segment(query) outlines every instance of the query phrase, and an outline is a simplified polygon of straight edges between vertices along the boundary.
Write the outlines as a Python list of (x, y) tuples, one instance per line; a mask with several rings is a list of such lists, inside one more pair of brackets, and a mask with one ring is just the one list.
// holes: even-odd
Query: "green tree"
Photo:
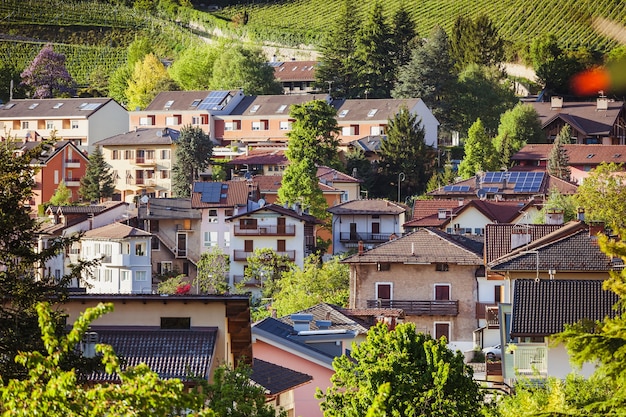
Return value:
[(253, 254), (247, 258), (247, 267), (244, 272), (244, 279), (240, 285), (240, 287), (248, 282), (255, 281), (259, 281), (261, 288), (261, 298), (268, 299), (273, 299), (279, 290), (279, 283), (284, 273), (290, 270), (294, 265), (286, 254), (280, 254), (270, 248), (259, 248), (254, 250)]
[(199, 174), (207, 169), (209, 166), (213, 150), (213, 145), (208, 134), (206, 134), (199, 126), (186, 125), (181, 129), (179, 138), (176, 145), (175, 152), (175, 161), (172, 168), (173, 172), (172, 177), (172, 188), (176, 197), (190, 197), (192, 183), (199, 179)]
[(305, 260), (303, 268), (294, 267), (283, 273), (278, 285), (279, 289), (272, 302), (272, 306), (280, 317), (288, 315), (308, 308), (320, 303), (327, 303), (347, 307), (349, 295), (349, 269), (347, 265), (341, 263), (339, 257), (333, 257), (330, 261), (322, 262), (317, 255), (310, 255)]
[(361, 190), (369, 193), (372, 189), (376, 181), (375, 177), (376, 173), (373, 166), (372, 162), (368, 160), (363, 150), (359, 148), (354, 148), (348, 150), (345, 154), (345, 172), (350, 175), (362, 181), (360, 185)]
[(84, 175), (80, 180), (79, 195), (85, 200), (90, 202), (93, 201), (99, 202), (104, 199), (111, 198), (115, 190), (115, 179), (112, 170), (105, 160), (101, 148), (97, 145), (89, 157), (89, 161)]
[(470, 128), (468, 132), (468, 137), (464, 143), (465, 155), (460, 164), (458, 170), (460, 176), (465, 179), (469, 178), (475, 175), (480, 171), (491, 171), (498, 168), (497, 165), (498, 161), (494, 151), (492, 143), (482, 123), (481, 119), (477, 119), (475, 123)]
[(549, 155), (548, 164), (547, 162), (548, 173), (561, 179), (568, 181), (570, 180), (571, 172), (569, 165), (569, 159), (566, 151), (563, 145), (571, 143), (571, 126), (565, 124), (557, 136), (554, 142)]
[(456, 97), (455, 87), (458, 75), (454, 67), (453, 60), (450, 54), (450, 44), (447, 34), (441, 27), (437, 27), (423, 44), (413, 49), (410, 61), (399, 69), (396, 83), (392, 92), (393, 98), (421, 98), (441, 124), (443, 128), (449, 129), (453, 124), (450, 116), (451, 103)]
[(318, 390), (317, 396), (322, 399), (321, 407), (326, 417), (351, 417), (364, 416), (376, 400), (380, 387), (387, 382), (391, 385), (390, 393), (384, 404), (377, 404), (385, 411), (381, 415), (402, 416), (480, 416), (483, 400), (478, 384), (473, 379), (473, 372), (464, 362), (464, 358), (461, 352), (453, 352), (447, 348), (445, 338), (434, 340), (428, 335), (416, 332), (415, 323), (400, 323), (393, 331), (381, 322), (368, 331), (367, 340), (358, 345), (354, 345), (350, 357), (345, 355), (335, 358), (333, 365), (335, 372), (331, 379), (333, 385), (324, 393)]
[[(30, 209), (24, 204), (32, 197), (36, 168), (31, 164), (50, 143), (41, 143), (22, 154), (13, 154), (16, 147), (15, 141), (10, 138), (0, 144), (0, 289), (4, 301), (0, 305), (0, 375), (6, 380), (26, 377), (26, 370), (12, 359), (20, 352), (44, 350), (38, 325), (35, 307), (38, 301), (63, 301), (67, 294), (67, 286), (72, 280), (81, 278), (81, 271), (91, 263), (77, 263), (69, 274), (57, 279), (46, 272), (45, 263), (78, 241), (78, 236), (50, 240), (46, 249), (38, 250), (34, 243), (37, 239), (39, 224), (37, 219), (31, 216)], [(63, 332), (64, 320), (59, 314), (54, 316), (58, 331)]]
[(64, 180), (61, 180), (58, 185), (56, 190), (52, 197), (50, 198), (49, 203), (54, 206), (66, 206), (71, 205), (71, 191), (65, 184)]
[(174, 294), (189, 293), (191, 290), (191, 284), (188, 280), (187, 276), (183, 274), (179, 274), (165, 279), (157, 285), (157, 292), (160, 294)]
[(229, 259), (228, 255), (223, 252), (220, 247), (214, 246), (207, 251), (202, 253), (197, 265), (197, 275), (192, 284), (202, 293), (217, 294), (223, 294), (228, 292), (228, 272), (230, 268)]
[[(12, 96), (16, 98), (21, 98), (25, 97), (24, 87), (20, 86), (21, 78), (21, 70), (16, 67), (14, 63), (6, 62), (2, 62), (0, 65), (0, 99), (4, 102), (8, 102)], [(13, 82), (14, 87), (12, 90), (11, 86)]]
[(211, 80), (215, 63), (220, 53), (219, 48), (211, 45), (200, 45), (200, 46), (188, 48), (182, 51), (178, 58), (174, 61), (168, 71), (172, 79), (184, 90), (208, 90)]
[(175, 86), (171, 84), (171, 79), (165, 67), (155, 54), (150, 53), (144, 57), (144, 59), (135, 63), (131, 79), (128, 80), (128, 85), (125, 91), (125, 96), (128, 101), (128, 108), (132, 110), (137, 109), (144, 109), (154, 98), (160, 91), (176, 90)]
[(122, 65), (113, 72), (109, 80), (108, 86), (109, 96), (113, 98), (122, 105), (126, 106), (128, 102), (126, 91), (128, 87), (128, 82), (131, 80), (136, 63), (142, 61), (147, 54), (155, 52), (154, 51), (148, 38), (141, 37), (134, 40), (128, 47), (126, 65)]
[(394, 71), (391, 39), (392, 31), (384, 16), (381, 0), (375, 0), (357, 34), (355, 55), (357, 62), (359, 97), (386, 98), (390, 97), (394, 82)]
[(501, 114), (514, 107), (519, 101), (509, 83), (504, 80), (500, 71), (496, 69), (471, 64), (459, 75), (457, 87), (457, 98), (452, 109), (455, 120), (455, 128), (464, 133), (480, 117), (488, 133), (495, 136)]
[(626, 201), (626, 181), (622, 175), (624, 167), (620, 164), (610, 163), (602, 163), (592, 170), (579, 187), (575, 195), (575, 200), (579, 207), (584, 208), (586, 219), (590, 221), (600, 221), (605, 222), (608, 226), (623, 228), (626, 224), (626, 206), (623, 201)]
[(297, 204), (304, 210), (308, 210), (311, 215), (321, 220), (325, 220), (330, 216), (326, 210), (328, 205), (319, 186), (319, 181), (316, 174), (318, 168), (308, 159), (303, 159), (295, 162), (290, 162), (284, 172), (278, 192), (278, 203), (292, 205)]
[(298, 105), (292, 105), (290, 109), (290, 117), (294, 119), (291, 131), (287, 133), (288, 139), (288, 147), (285, 153), (290, 162), (300, 161), (306, 158), (315, 164), (338, 168), (340, 165), (338, 157), (338, 151), (339, 141), (338, 137), (339, 129), (336, 118), (336, 109), (323, 100), (314, 100)]
[(341, 9), (337, 21), (330, 24), (326, 35), (321, 40), (319, 62), (315, 72), (317, 88), (322, 91), (328, 91), (335, 98), (351, 98), (357, 95), (357, 67), (355, 59), (356, 44), (355, 40), (361, 20), (355, 14), (355, 8), (352, 0), (342, 0)]
[(542, 130), (538, 114), (532, 105), (523, 103), (519, 103), (512, 108), (504, 112), (500, 117), (500, 122), (498, 128), (498, 134), (493, 141), (494, 147), (500, 156), (500, 165), (503, 167), (511, 167), (511, 156), (519, 151), (522, 147), (529, 143), (543, 143), (546, 139), (545, 135)]
[(564, 222), (568, 222), (577, 219), (577, 208), (573, 196), (561, 194), (558, 188), (554, 187), (549, 190), (548, 197), (543, 206), (537, 215), (536, 219), (532, 222), (536, 224), (541, 224), (545, 223), (546, 213), (547, 211), (556, 210), (563, 210)]
[(22, 85), (26, 87), (32, 93), (32, 97), (41, 99), (65, 96), (72, 97), (76, 92), (75, 83), (65, 66), (65, 55), (54, 52), (52, 44), (46, 44), (40, 51), (27, 68), (21, 73), (22, 81)]
[(394, 68), (399, 68), (407, 64), (411, 58), (411, 52), (419, 43), (417, 36), (415, 25), (404, 2), (401, 2), (399, 7), (394, 13), (392, 18), (391, 37), (391, 50)]
[(221, 50), (214, 64), (211, 80), (209, 85), (210, 89), (228, 90), (241, 89), (248, 95), (277, 94), (282, 93), (282, 86), (276, 80), (274, 76), (274, 69), (268, 63), (260, 48), (247, 47), (239, 44), (232, 44)]
[(483, 66), (493, 66), (502, 62), (504, 57), (504, 41), (500, 36), (496, 27), (487, 15), (481, 14), (473, 20), (468, 17), (458, 16), (453, 27), (451, 38), (452, 50), (452, 54), (458, 69), (461, 70), (472, 64), (477, 64)]
[(385, 173), (388, 179), (397, 181), (398, 175), (404, 174), (404, 181), (401, 181), (401, 195), (412, 195), (423, 191), (430, 176), (430, 165), (427, 161), (432, 157), (433, 150), (425, 142), (425, 134), (424, 129), (416, 114), (412, 114), (407, 107), (403, 106), (395, 116), (388, 121), (387, 139), (381, 142), (380, 157), (381, 165), (385, 167)]

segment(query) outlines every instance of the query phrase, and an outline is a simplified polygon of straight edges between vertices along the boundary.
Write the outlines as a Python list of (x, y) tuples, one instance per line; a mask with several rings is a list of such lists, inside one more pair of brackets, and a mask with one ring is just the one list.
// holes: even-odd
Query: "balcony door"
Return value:
[(350, 223), (350, 240), (357, 240), (357, 224), (355, 223)]
[(187, 255), (187, 234), (185, 233), (178, 233), (177, 236), (177, 257), (186, 257)]
[(386, 308), (390, 308), (391, 301), (393, 293), (392, 283), (377, 282), (376, 285), (376, 299), (378, 303), (379, 307)]
[(277, 218), (277, 233), (280, 234), (285, 234), (286, 230), (286, 218), (282, 217), (278, 217), (280, 218)]

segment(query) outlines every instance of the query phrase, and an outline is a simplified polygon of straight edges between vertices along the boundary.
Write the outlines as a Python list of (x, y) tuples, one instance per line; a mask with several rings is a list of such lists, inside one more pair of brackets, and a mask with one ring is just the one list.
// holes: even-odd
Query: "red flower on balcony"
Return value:
[(191, 284), (189, 283), (185, 284), (182, 284), (178, 286), (176, 290), (176, 294), (182, 295), (183, 294), (187, 294), (190, 292), (191, 288)]

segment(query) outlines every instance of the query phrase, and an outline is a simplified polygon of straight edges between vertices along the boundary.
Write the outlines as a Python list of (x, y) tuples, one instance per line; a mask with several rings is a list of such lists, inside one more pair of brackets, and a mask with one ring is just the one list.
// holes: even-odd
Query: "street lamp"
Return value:
[(401, 171), (398, 175), (398, 191), (397, 200), (399, 204), (401, 202), (400, 198), (401, 194), (401, 181), (402, 183), (405, 179), (405, 174), (402, 172)]

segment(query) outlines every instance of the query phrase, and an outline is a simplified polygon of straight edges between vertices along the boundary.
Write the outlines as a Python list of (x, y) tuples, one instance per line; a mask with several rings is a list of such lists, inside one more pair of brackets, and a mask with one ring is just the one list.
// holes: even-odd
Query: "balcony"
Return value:
[(261, 286), (261, 284), (260, 280), (256, 279), (248, 278), (242, 275), (234, 275), (233, 278), (233, 283), (236, 285), (242, 285), (245, 287), (252, 287), (257, 288)]
[(386, 241), (389, 241), (392, 235), (400, 235), (396, 233), (366, 233), (359, 232), (355, 233), (351, 232), (340, 232), (340, 241), (344, 243), (363, 241), (365, 243), (382, 243)]
[(244, 250), (234, 250), (233, 253), (233, 260), (238, 261), (246, 261), (248, 257), (252, 256), (254, 252), (248, 252)]
[(375, 300), (367, 300), (367, 308), (387, 308), (402, 309), (406, 315), (431, 316), (457, 316), (459, 311), (458, 306), (458, 300)]
[(253, 228), (241, 227), (241, 225), (235, 225), (234, 230), (234, 235), (237, 236), (295, 236), (295, 225), (273, 226), (268, 225), (268, 226), (263, 225)]
[(68, 168), (79, 168), (81, 167), (80, 160), (78, 159), (66, 159), (65, 162), (65, 167)]
[(543, 344), (534, 344), (517, 344), (513, 353), (514, 363), (514, 368), (519, 375), (547, 377), (547, 347)]
[(155, 166), (156, 164), (156, 159), (154, 158), (136, 157), (135, 159), (135, 163), (136, 165), (147, 166)]
[(80, 178), (64, 178), (64, 182), (67, 187), (79, 187), (80, 185)]
[(153, 187), (156, 185), (156, 181), (157, 180), (153, 179), (138, 178), (134, 180), (134, 185), (141, 187)]
[(493, 303), (476, 303), (476, 319), (485, 319), (487, 323), (487, 327), (490, 329), (499, 329), (498, 306)]

